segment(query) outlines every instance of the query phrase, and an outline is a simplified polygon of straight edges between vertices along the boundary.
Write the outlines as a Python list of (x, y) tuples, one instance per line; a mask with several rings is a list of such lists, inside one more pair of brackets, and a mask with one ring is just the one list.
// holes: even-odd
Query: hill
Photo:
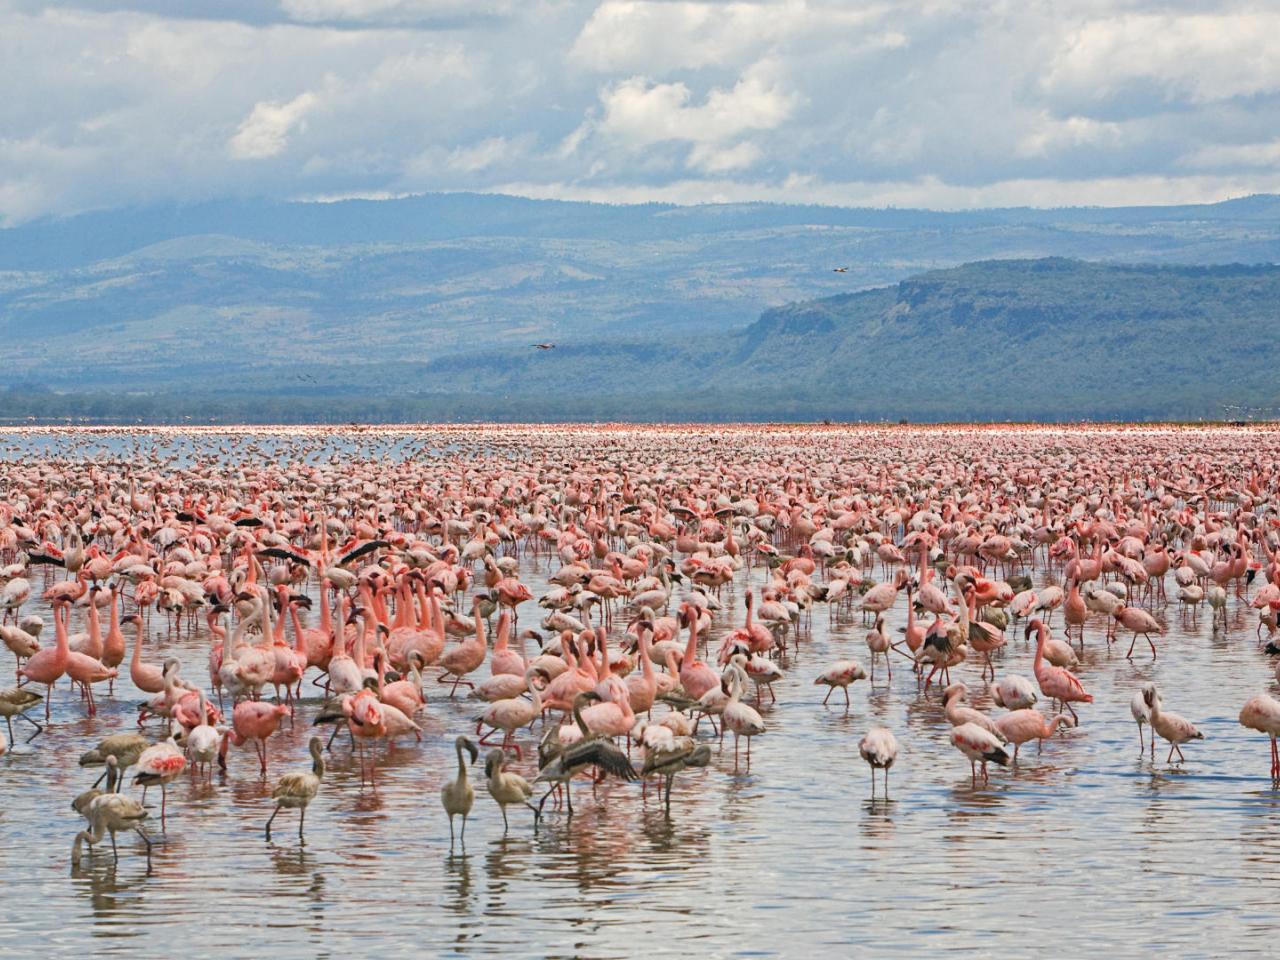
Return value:
[[(0, 326), (11, 383), (60, 391), (205, 394), (227, 401), (247, 391), (273, 395), (309, 392), (392, 396), (441, 387), (488, 392), (503, 375), (484, 368), (486, 358), (523, 354), (533, 342), (556, 342), (559, 358), (587, 358), (622, 349), (629, 359), (602, 366), (585, 361), (572, 371), (587, 390), (608, 393), (656, 374), (665, 382), (681, 372), (721, 384), (721, 351), (764, 310), (890, 284), (929, 270), (980, 260), (1057, 256), (1091, 261), (1202, 264), (1280, 261), (1280, 198), (1262, 196), (1206, 206), (1144, 208), (938, 212), (760, 204), (615, 206), (453, 193), (382, 201), (319, 203), (218, 202), (195, 206), (106, 211), (0, 230)], [(555, 362), (531, 366), (512, 361), (533, 377)], [(696, 345), (694, 370), (679, 358)]]
[[(458, 419), (535, 420), (582, 419), (665, 420), (890, 419), (1231, 419), (1280, 413), (1280, 391), (1274, 376), (1280, 353), (1280, 269), (1273, 265), (1126, 265), (1045, 258), (987, 261), (919, 274), (893, 285), (769, 308), (754, 323), (734, 331), (677, 335), (639, 325), (627, 335), (583, 336), (545, 350), (491, 344), (425, 358), (354, 352), (344, 361), (291, 366), (294, 378), (283, 382), (267, 348), (260, 366), (251, 357), (260, 345), (246, 331), (237, 389), (214, 377), (183, 389), (50, 392), (41, 385), (17, 387), (0, 396), (0, 416), (75, 415), (265, 422)], [(201, 369), (201, 356), (186, 360), (192, 370)]]

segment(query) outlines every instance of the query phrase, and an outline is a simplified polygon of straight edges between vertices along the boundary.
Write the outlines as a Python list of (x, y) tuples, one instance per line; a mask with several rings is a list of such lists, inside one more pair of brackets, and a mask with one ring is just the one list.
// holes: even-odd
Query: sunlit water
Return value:
[[(677, 777), (671, 819), (639, 784), (576, 785), (576, 817), (550, 812), (536, 832), (529, 812), (512, 808), (508, 834), (474, 767), (478, 797), (464, 847), (452, 851), (438, 790), (455, 771), (452, 737), (473, 730), (479, 706), (429, 680), (424, 739), (378, 755), (378, 789), (363, 788), (345, 735), (337, 738), (320, 795), (308, 812), (305, 844), (297, 841), (295, 813), (281, 813), (271, 843), (262, 837), (273, 781), (284, 770), (304, 768), (314, 700), (271, 744), (269, 776), (261, 778), (251, 747), (233, 748), (228, 771), (205, 784), (186, 774), (170, 788), (168, 835), (160, 837), (156, 794), (151, 829), (157, 840), (150, 874), (139, 840), (121, 835), (119, 864), (113, 867), (107, 842), (76, 871), (69, 867), (70, 840), (83, 824), (68, 804), (99, 772), (79, 769), (74, 758), (104, 735), (133, 727), (139, 699), (124, 669), (115, 694), (91, 721), (64, 684), (54, 695), (52, 727), (32, 744), (0, 759), (0, 861), (4, 880), (0, 955), (362, 956), (366, 953), (561, 957), (837, 955), (858, 944), (878, 954), (976, 951), (1014, 955), (1213, 955), (1274, 954), (1280, 796), (1270, 785), (1266, 739), (1240, 728), (1235, 715), (1246, 698), (1273, 686), (1270, 665), (1256, 644), (1254, 614), (1232, 598), (1226, 629), (1213, 630), (1207, 606), (1197, 620), (1168, 605), (1169, 632), (1154, 663), (1140, 640), (1132, 662), (1103, 642), (1104, 621), (1091, 618), (1080, 676), (1097, 701), (1080, 708), (1082, 727), (1054, 737), (1039, 755), (1027, 744), (1016, 769), (993, 769), (990, 786), (971, 787), (969, 763), (952, 748), (936, 696), (922, 697), (904, 659), (895, 659), (893, 678), (855, 684), (848, 712), (838, 691), (826, 708), (812, 680), (830, 660), (852, 655), (868, 663), (860, 615), (831, 622), (821, 606), (785, 664), (776, 704), (761, 708), (769, 730), (753, 747), (750, 771), (735, 773), (731, 740), (709, 768)], [(1168, 707), (1196, 721), (1208, 739), (1185, 746), (1186, 764), (1142, 757), (1127, 702), (1138, 683), (1157, 681)], [(873, 721), (893, 728), (902, 746), (888, 801), (869, 802), (870, 781), (856, 744)], [(147, 660), (179, 656), (187, 679), (206, 682), (207, 635), (164, 640), (164, 618), (155, 616)], [(1018, 624), (996, 668), (1031, 676), (1031, 651)], [(764, 577), (758, 567), (724, 592), (736, 612), (718, 619), (710, 641), (741, 621), (743, 591)], [(525, 558), (521, 575), (539, 595), (556, 563)], [(977, 706), (991, 707), (975, 663), (958, 669)], [(522, 624), (533, 624), (542, 612), (532, 602), (521, 610)], [(890, 630), (905, 619), (905, 599), (890, 616)]]

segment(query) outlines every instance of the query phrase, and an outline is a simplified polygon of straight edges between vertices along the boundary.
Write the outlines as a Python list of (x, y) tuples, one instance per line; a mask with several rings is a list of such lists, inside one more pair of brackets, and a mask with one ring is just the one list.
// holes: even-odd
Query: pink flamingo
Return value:
[(478, 669), (484, 661), (487, 653), (487, 645), (484, 626), (484, 620), (480, 613), (479, 609), (482, 598), (477, 594), (473, 600), (472, 614), (475, 626), (474, 636), (470, 635), (460, 643), (446, 650), (440, 658), (439, 664), (445, 671), (436, 679), (442, 683), (447, 683), (450, 675), (454, 677), (450, 697), (455, 696), (458, 685), (462, 684), (474, 690), (474, 683), (465, 679), (466, 675)]
[(651, 658), (650, 630), (648, 623), (642, 627), (638, 644), (641, 671), (640, 676), (630, 675), (626, 680), (631, 708), (635, 714), (648, 713), (652, 707), (658, 692), (658, 682)]
[(827, 704), (831, 695), (837, 688), (842, 689), (846, 700), (846, 709), (850, 708), (850, 702), (848, 689), (849, 685), (860, 679), (867, 679), (867, 673), (855, 659), (836, 661), (814, 680), (814, 685), (827, 685), (829, 689), (823, 701), (823, 705)]
[[(103, 643), (103, 650), (100, 659), (104, 666), (110, 668), (119, 668), (124, 659), (126, 648), (126, 642), (121, 627), (120, 615), (119, 586), (114, 584), (111, 590), (112, 598), (108, 631)], [(109, 695), (113, 694), (114, 684), (114, 677), (109, 684)]]
[(1043, 740), (1053, 735), (1059, 727), (1070, 728), (1076, 725), (1071, 717), (1062, 713), (1047, 717), (1038, 710), (1028, 708), (1013, 711), (995, 719), (995, 725), (999, 733), (1010, 743), (1014, 745), (1013, 763), (1017, 762), (1019, 749), (1022, 744), (1033, 739), (1038, 742), (1038, 753), (1042, 746)]
[(1048, 627), (1041, 621), (1036, 619), (1027, 624), (1026, 633), (1027, 638), (1034, 629), (1037, 633), (1036, 651), (1033, 666), (1034, 674), (1044, 695), (1061, 702), (1078, 726), (1079, 720), (1071, 704), (1075, 702), (1092, 703), (1093, 699), (1092, 695), (1087, 693), (1076, 676), (1064, 668), (1051, 666), (1045, 663), (1043, 655), (1049, 632)]
[[(385, 703), (394, 706), (411, 719), (424, 709), (426, 702), (421, 685), (422, 654), (415, 649), (410, 652), (408, 660), (410, 677), (380, 686), (379, 698)], [(376, 662), (381, 684), (380, 658)]]
[(46, 706), (45, 720), (47, 724), (50, 717), (50, 697), (54, 685), (66, 672), (70, 654), (67, 624), (69, 617), (69, 601), (59, 600), (54, 603), (52, 609), (55, 625), (56, 646), (52, 648), (45, 648), (38, 651), (30, 657), (19, 671), (20, 675), (28, 681), (45, 684), (46, 688), (45, 702)]
[(1280, 751), (1277, 747), (1277, 736), (1280, 736), (1280, 702), (1264, 693), (1248, 700), (1239, 713), (1239, 723), (1245, 727), (1268, 735), (1271, 747), (1271, 776), (1274, 781), (1280, 781)]
[(518, 651), (510, 649), (511, 611), (504, 609), (500, 615), (495, 642), (490, 658), (490, 675), (508, 674), (523, 675), (527, 669), (524, 656)]
[(143, 750), (135, 764), (135, 782), (144, 785), (143, 802), (145, 803), (146, 790), (153, 785), (159, 785), (162, 792), (162, 802), (161, 815), (162, 831), (166, 830), (166, 812), (167, 784), (176, 778), (185, 768), (187, 763), (186, 758), (176, 744), (176, 737), (181, 728), (175, 721), (171, 725), (169, 738)]
[(977, 786), (976, 765), (981, 763), (984, 782), (989, 780), (987, 768), (988, 762), (995, 762), (1003, 766), (1008, 764), (1010, 759), (1000, 739), (993, 733), (974, 723), (965, 723), (952, 728), (950, 738), (952, 744), (970, 760), (972, 785)]
[(728, 700), (722, 709), (722, 726), (732, 731), (735, 736), (735, 772), (738, 767), (738, 750), (740, 738), (745, 737), (747, 741), (747, 766), (749, 771), (751, 742), (755, 736), (763, 734), (766, 730), (762, 717), (755, 709), (741, 701), (747, 677), (744, 655), (740, 654), (734, 656), (729, 669), (731, 673), (731, 688)]
[(680, 671), (680, 681), (687, 695), (692, 699), (700, 699), (707, 691), (720, 687), (721, 679), (714, 669), (697, 658), (698, 612), (691, 604), (686, 603), (681, 606), (681, 613), (687, 620), (689, 627), (689, 637)]
[(505, 751), (509, 745), (514, 748), (518, 760), (523, 757), (519, 744), (513, 743), (514, 732), (524, 726), (531, 725), (542, 712), (543, 706), (540, 691), (534, 678), (542, 677), (545, 681), (545, 675), (536, 667), (531, 667), (524, 674), (530, 701), (520, 697), (501, 700), (491, 704), (477, 721), (477, 735), (485, 724), (493, 729), (478, 741), (484, 745), (495, 731), (501, 729), (505, 734), (500, 749)]
[(157, 694), (164, 691), (164, 680), (162, 667), (144, 663), (141, 658), (142, 643), (145, 633), (145, 623), (141, 616), (135, 614), (124, 621), (137, 627), (130, 665), (131, 680), (138, 689), (147, 693)]
[(1113, 615), (1118, 623), (1134, 632), (1130, 647), (1125, 657), (1131, 659), (1134, 646), (1138, 635), (1142, 634), (1149, 644), (1154, 660), (1156, 656), (1156, 648), (1150, 637), (1150, 633), (1154, 632), (1162, 636), (1166, 631), (1153, 616), (1140, 608), (1126, 606), (1122, 604), (1115, 610)]
[(219, 751), (218, 760), (220, 768), (226, 769), (227, 741), (239, 746), (252, 739), (259, 759), (261, 773), (265, 776), (267, 769), (266, 740), (278, 730), (282, 718), (290, 715), (289, 707), (280, 704), (274, 705), (259, 701), (245, 700), (235, 705), (232, 715), (232, 727), (226, 731)]
[(609, 698), (582, 711), (583, 719), (591, 733), (607, 737), (628, 736), (635, 723), (635, 715), (631, 708), (629, 694), (624, 683), (618, 677), (611, 677), (605, 684)]

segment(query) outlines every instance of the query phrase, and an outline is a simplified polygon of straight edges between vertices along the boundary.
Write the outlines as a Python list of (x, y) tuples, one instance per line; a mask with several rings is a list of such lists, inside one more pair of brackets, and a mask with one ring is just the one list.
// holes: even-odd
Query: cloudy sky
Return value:
[(1280, 192), (1280, 5), (1162, 0), (903, 0), (899, 2), (590, 0), (0, 0), (0, 219), (0, 223), (158, 199), (188, 201), (227, 196), (305, 197), (390, 196), (438, 190), (502, 191), (540, 197), (688, 202), (763, 199), (848, 205), (961, 207), (1208, 201), (1255, 192)]

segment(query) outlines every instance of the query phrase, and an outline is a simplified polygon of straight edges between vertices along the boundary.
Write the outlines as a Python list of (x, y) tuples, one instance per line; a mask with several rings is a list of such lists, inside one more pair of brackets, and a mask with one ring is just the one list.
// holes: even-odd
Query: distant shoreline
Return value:
[(117, 431), (183, 431), (207, 434), (226, 431), (279, 432), (312, 431), (335, 432), (344, 431), (409, 432), (416, 430), (464, 431), (474, 429), (501, 430), (535, 430), (555, 427), (586, 430), (658, 430), (688, 428), (703, 428), (729, 431), (826, 430), (871, 430), (904, 429), (927, 431), (955, 429), (997, 430), (1004, 429), (1136, 429), (1243, 429), (1280, 427), (1280, 420), (1104, 420), (1022, 421), (991, 420), (913, 421), (866, 420), (854, 421), (786, 421), (780, 420), (738, 421), (676, 420), (654, 421), (589, 420), (358, 422), (343, 423), (321, 422), (267, 423), (221, 421), (207, 422), (161, 420), (147, 421), (66, 418), (30, 419), (0, 418), (0, 433), (26, 433), (56, 431), (110, 432)]

